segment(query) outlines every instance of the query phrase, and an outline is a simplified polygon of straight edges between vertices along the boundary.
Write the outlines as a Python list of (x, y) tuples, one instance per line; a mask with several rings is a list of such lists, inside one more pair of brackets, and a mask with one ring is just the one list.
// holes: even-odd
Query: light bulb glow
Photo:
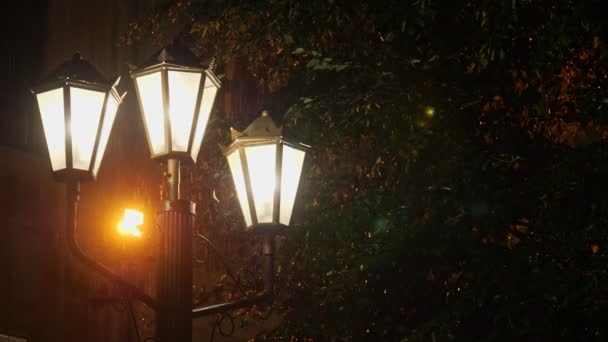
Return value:
[(258, 223), (269, 223), (273, 221), (274, 199), (276, 175), (276, 145), (271, 145), (249, 146), (245, 148), (245, 153), (247, 158), (248, 168), (253, 198), (256, 210)]
[(124, 215), (122, 220), (118, 224), (118, 230), (119, 234), (123, 235), (127, 235), (137, 237), (142, 237), (142, 232), (137, 228), (142, 225), (144, 221), (144, 217), (143, 213), (137, 210), (131, 209), (125, 209)]
[(188, 72), (168, 71), (169, 93), (169, 116), (171, 124), (172, 140), (172, 151), (187, 151), (194, 115), (201, 75), (200, 73)]
[(117, 100), (113, 96), (109, 96), (105, 111), (105, 115), (100, 137), (99, 145), (98, 147), (97, 154), (94, 165), (93, 174), (97, 176), (101, 163), (109, 138), (112, 127), (117, 111), (119, 105)]
[(50, 156), (53, 171), (55, 171), (66, 168), (65, 133), (64, 108), (64, 96), (63, 87), (53, 90), (38, 94), (37, 98), (47, 145)]
[(72, 145), (73, 168), (78, 169), (85, 170), (89, 169), (100, 119), (105, 96), (106, 93), (74, 87), (70, 87), (71, 105), (71, 124), (70, 122)]
[(285, 145), (283, 147), (282, 165), (281, 188), (280, 219), (280, 223), (288, 226), (290, 223), (299, 183), (303, 164), (305, 155), (305, 152)]
[(192, 148), (191, 155), (194, 161), (196, 161), (199, 153), (203, 138), (210, 114), (218, 89), (209, 78), (205, 79), (204, 90), (200, 107), (199, 112), (198, 120), (196, 124), (195, 133)]
[(245, 220), (246, 226), (250, 226), (252, 222), (247, 194), (246, 185), (240, 157), (238, 149), (230, 154), (227, 158), (229, 163), (236, 189), (238, 197), (243, 214)]
[(147, 133), (150, 141), (152, 153), (157, 154), (163, 153), (167, 151), (167, 146), (165, 140), (164, 104), (163, 97), (161, 72), (156, 72), (151, 74), (142, 76), (136, 78), (136, 83), (141, 101), (142, 109), (144, 115), (144, 119), (147, 129)]

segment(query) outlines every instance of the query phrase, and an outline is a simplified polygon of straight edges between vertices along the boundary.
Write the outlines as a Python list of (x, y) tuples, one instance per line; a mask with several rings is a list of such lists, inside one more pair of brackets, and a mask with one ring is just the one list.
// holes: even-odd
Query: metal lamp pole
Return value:
[(180, 166), (182, 162), (192, 164), (196, 161), (208, 119), (217, 91), (222, 85), (209, 66), (201, 65), (200, 60), (186, 48), (174, 43), (164, 48), (135, 70), (131, 71), (149, 145), (152, 158), (166, 163), (166, 177), (168, 196), (161, 204), (158, 220), (160, 238), (157, 291), (159, 307), (157, 314), (157, 339), (162, 342), (177, 341), (192, 341), (192, 274), (193, 262), (192, 241), (194, 236), (195, 214), (195, 203), (180, 197)]
[(158, 280), (158, 296), (159, 306), (157, 331), (158, 341), (192, 341), (192, 321), (191, 317), (192, 303), (192, 269), (193, 265), (192, 242), (194, 230), (195, 204), (191, 201), (180, 199), (180, 162), (176, 159), (167, 160), (168, 200), (164, 201), (161, 211), (158, 216), (160, 238)]
[(192, 341), (192, 319), (220, 313), (269, 301), (273, 299), (275, 250), (275, 232), (264, 233), (262, 244), (263, 259), (263, 275), (264, 287), (262, 293), (252, 297), (214, 305), (192, 310), (192, 269), (193, 265), (192, 240), (194, 233), (195, 203), (187, 200), (180, 199), (180, 179), (179, 160), (169, 159), (167, 163), (167, 180), (169, 199), (163, 202), (163, 207), (158, 217), (161, 241), (159, 250), (158, 299), (159, 305), (157, 331), (158, 340), (162, 342), (173, 341)]

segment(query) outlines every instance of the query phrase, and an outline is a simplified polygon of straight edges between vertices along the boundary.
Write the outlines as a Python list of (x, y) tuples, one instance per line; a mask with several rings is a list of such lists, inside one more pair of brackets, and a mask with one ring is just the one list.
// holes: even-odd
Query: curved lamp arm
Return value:
[(157, 301), (145, 293), (140, 289), (136, 287), (122, 278), (107, 267), (91, 258), (81, 250), (76, 240), (75, 231), (77, 223), (77, 205), (79, 198), (79, 182), (68, 182), (66, 187), (67, 193), (67, 241), (70, 252), (81, 262), (95, 271), (109, 281), (117, 285), (128, 292), (130, 296), (141, 301), (154, 310), (158, 310), (158, 305)]
[(275, 237), (272, 233), (264, 237), (263, 245), (264, 265), (264, 289), (262, 293), (253, 297), (243, 299), (204, 307), (195, 309), (192, 312), (192, 317), (195, 318), (202, 317), (240, 308), (252, 306), (264, 302), (270, 302), (273, 300), (274, 266), (275, 242)]

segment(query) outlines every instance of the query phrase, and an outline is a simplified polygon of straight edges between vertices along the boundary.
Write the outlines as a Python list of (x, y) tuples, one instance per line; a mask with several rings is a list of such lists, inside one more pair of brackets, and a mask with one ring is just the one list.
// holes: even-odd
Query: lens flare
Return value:
[(142, 225), (144, 221), (144, 217), (143, 213), (137, 210), (131, 209), (125, 209), (124, 216), (122, 220), (118, 224), (118, 232), (122, 235), (128, 235), (136, 237), (142, 237), (142, 232), (137, 227)]

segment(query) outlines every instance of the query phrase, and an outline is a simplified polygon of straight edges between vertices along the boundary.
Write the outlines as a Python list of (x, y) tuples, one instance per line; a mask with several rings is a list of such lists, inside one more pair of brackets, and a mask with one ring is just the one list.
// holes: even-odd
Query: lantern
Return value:
[(233, 142), (224, 152), (228, 161), (245, 222), (248, 230), (252, 229), (258, 232), (269, 232), (291, 225), (293, 210), (297, 195), (300, 178), (306, 151), (309, 146), (303, 144), (288, 142), (281, 137), (282, 129), (276, 127), (269, 114), (265, 111), (252, 124), (241, 133), (233, 130)]
[(41, 117), (47, 146), (54, 176), (61, 181), (86, 181), (96, 179), (118, 108), (124, 96), (119, 96), (115, 88), (119, 78), (111, 85), (93, 66), (84, 60), (79, 54), (75, 54), (72, 59), (60, 65), (43, 84), (33, 90)]
[(137, 70), (132, 73), (145, 127), (152, 158), (169, 159), (176, 159), (196, 162), (215, 97), (220, 86), (219, 80), (210, 68), (201, 67), (200, 60), (187, 49), (174, 44), (163, 49)]

